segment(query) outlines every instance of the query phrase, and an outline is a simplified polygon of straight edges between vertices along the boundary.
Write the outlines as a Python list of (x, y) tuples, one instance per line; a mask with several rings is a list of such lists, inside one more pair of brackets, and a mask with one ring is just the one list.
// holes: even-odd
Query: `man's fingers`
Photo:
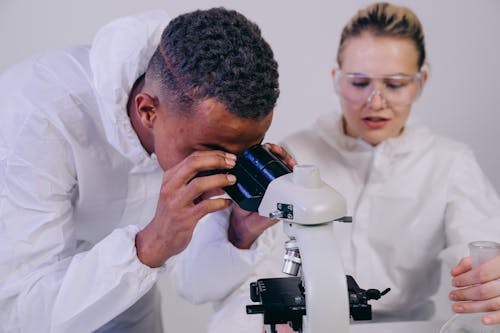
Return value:
[(192, 199), (197, 198), (201, 196), (205, 193), (212, 193), (218, 189), (225, 187), (230, 186), (236, 183), (236, 176), (229, 174), (216, 174), (211, 176), (199, 177), (194, 179), (186, 186), (185, 191), (182, 191), (182, 195)]
[(203, 193), (202, 194), (200, 198), (200, 199), (205, 200), (203, 199), (208, 199), (216, 196), (220, 196), (225, 194), (225, 191), (221, 188), (216, 188)]
[(215, 212), (226, 208), (230, 206), (232, 202), (232, 199), (220, 198), (210, 199), (202, 200), (194, 205), (193, 210), (193, 217), (195, 218), (196, 222), (200, 219), (207, 214)]
[(274, 154), (276, 155), (291, 168), (293, 169), (293, 167), (298, 164), (297, 163), (295, 159), (282, 147), (278, 145), (269, 143), (265, 143), (264, 146), (270, 151)]
[(281, 220), (266, 218), (261, 216), (257, 213), (252, 213), (247, 217), (246, 222), (253, 225), (256, 232), (261, 233), (268, 228), (273, 225), (279, 222)]
[(196, 177), (198, 173), (205, 171), (221, 169), (232, 169), (236, 163), (236, 156), (233, 154), (221, 151), (197, 151), (186, 158), (180, 163), (171, 169), (167, 170), (167, 177), (171, 179), (175, 177), (175, 180), (171, 180), (174, 184), (174, 186), (181, 186), (189, 182)]

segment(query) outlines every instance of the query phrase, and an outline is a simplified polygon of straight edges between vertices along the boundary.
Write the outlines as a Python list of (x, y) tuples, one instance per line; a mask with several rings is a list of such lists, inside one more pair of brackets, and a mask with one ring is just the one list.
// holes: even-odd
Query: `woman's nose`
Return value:
[(382, 94), (380, 90), (377, 89), (372, 91), (372, 92), (368, 97), (367, 102), (370, 107), (376, 110), (383, 108), (387, 102), (385, 98)]

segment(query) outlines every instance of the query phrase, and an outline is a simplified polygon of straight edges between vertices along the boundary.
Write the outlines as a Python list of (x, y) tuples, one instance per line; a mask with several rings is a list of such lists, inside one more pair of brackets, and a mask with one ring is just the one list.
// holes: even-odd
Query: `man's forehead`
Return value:
[(246, 118), (237, 115), (229, 111), (227, 107), (222, 103), (218, 102), (214, 97), (203, 101), (198, 105), (194, 114), (190, 121), (197, 123), (192, 126), (198, 130), (196, 134), (199, 138), (198, 144), (203, 146), (211, 150), (219, 150), (237, 154), (254, 145), (262, 142), (272, 120), (272, 113), (264, 117), (257, 119)]
[(209, 150), (218, 150), (234, 154), (239, 154), (243, 151), (257, 144), (261, 144), (264, 138), (260, 138), (260, 140), (254, 142), (250, 142), (243, 144), (233, 143), (224, 145), (216, 144), (209, 144), (211, 143), (201, 144)]

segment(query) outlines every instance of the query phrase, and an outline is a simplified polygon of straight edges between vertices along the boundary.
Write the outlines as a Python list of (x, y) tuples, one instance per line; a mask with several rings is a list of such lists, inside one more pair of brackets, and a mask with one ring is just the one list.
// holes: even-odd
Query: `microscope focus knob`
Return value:
[(322, 186), (322, 181), (320, 175), (319, 170), (316, 166), (312, 165), (296, 165), (293, 170), (293, 182), (298, 185), (303, 187), (310, 188), (318, 188)]

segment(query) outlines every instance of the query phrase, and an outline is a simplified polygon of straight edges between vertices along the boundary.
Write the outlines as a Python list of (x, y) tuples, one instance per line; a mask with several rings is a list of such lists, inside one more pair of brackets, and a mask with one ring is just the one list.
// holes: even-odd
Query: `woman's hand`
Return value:
[(470, 257), (463, 258), (456, 267), (452, 269), (451, 273), (452, 277), (452, 285), (461, 289), (456, 289), (450, 292), (449, 297), (451, 301), (457, 302), (452, 305), (452, 311), (459, 313), (489, 312), (482, 316), (482, 322), (486, 325), (500, 324), (500, 254), (494, 258), (486, 262), (475, 268), (472, 268), (472, 261)]

